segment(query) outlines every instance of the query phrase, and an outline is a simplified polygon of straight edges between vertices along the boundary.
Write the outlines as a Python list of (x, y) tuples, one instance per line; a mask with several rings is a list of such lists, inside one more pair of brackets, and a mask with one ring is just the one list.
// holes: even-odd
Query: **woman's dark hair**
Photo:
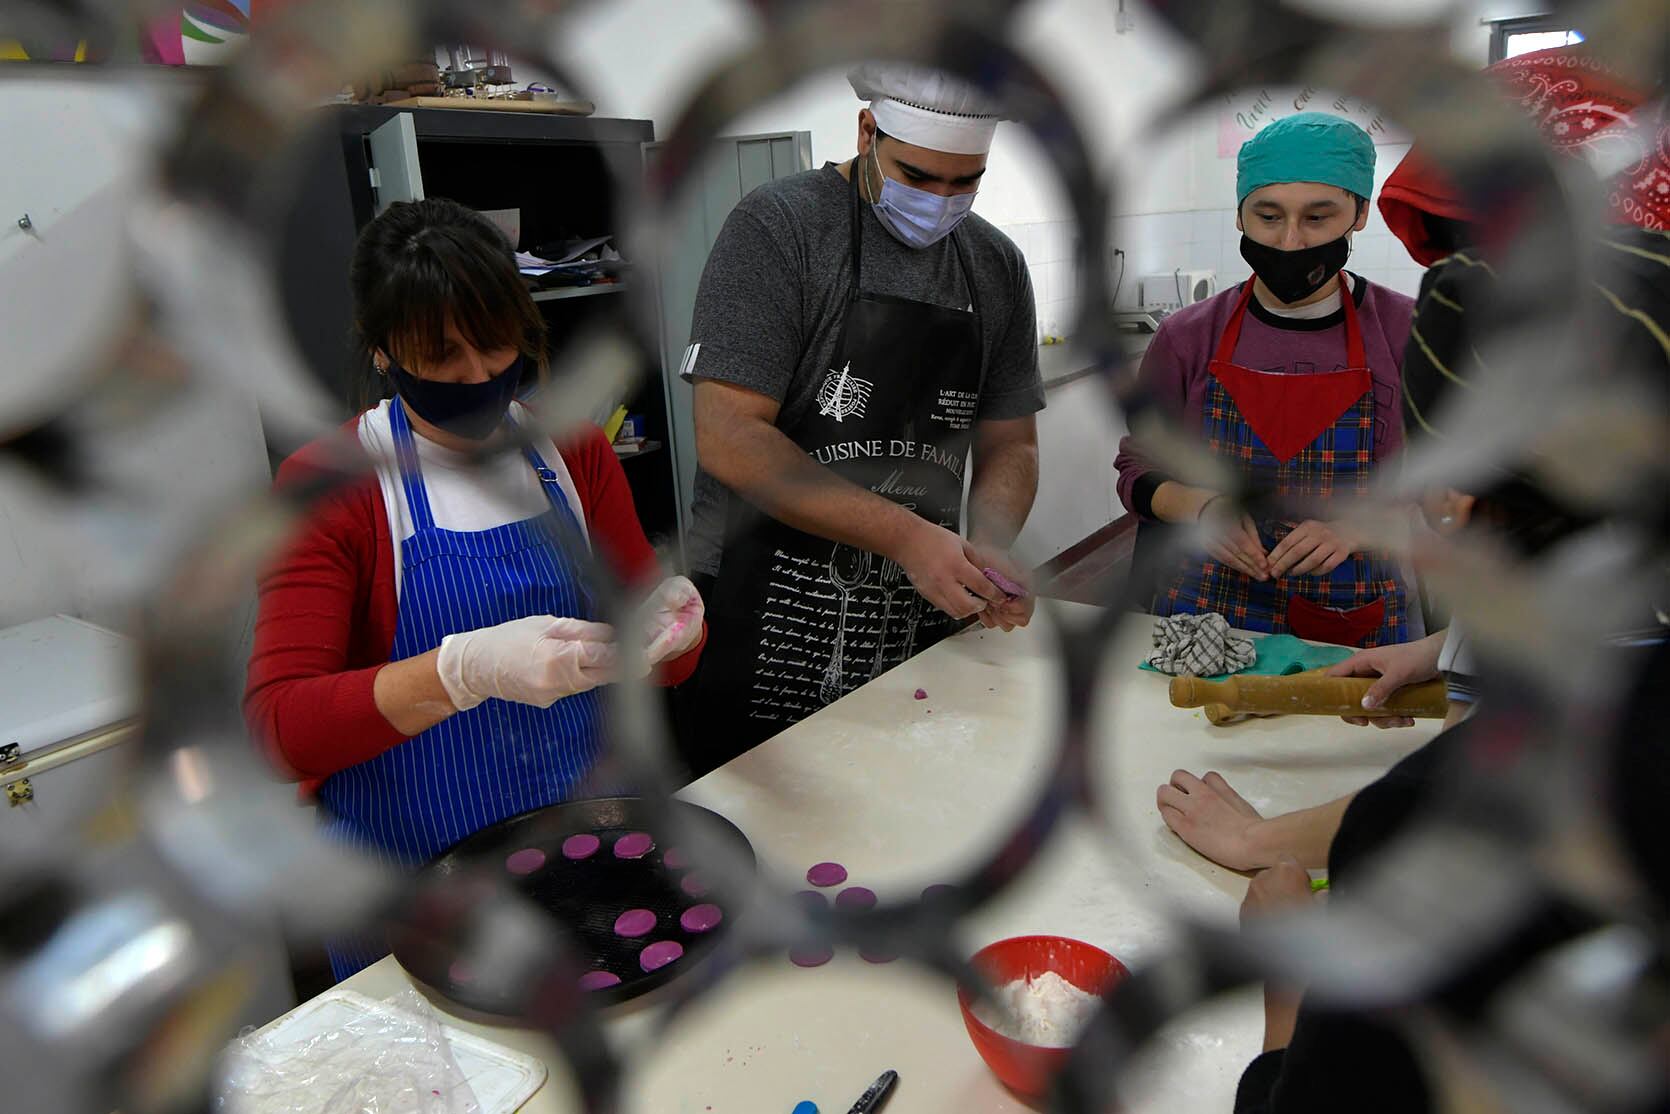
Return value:
[(546, 326), (519, 273), (511, 244), (490, 220), (466, 206), (442, 198), (394, 203), (365, 227), (356, 242), (350, 269), (356, 343), (365, 375), (356, 400), (362, 408), (387, 393), (385, 381), (372, 370), (373, 353), (379, 348), (409, 370), (443, 359), (445, 326), (450, 317), (465, 340), (481, 351), (513, 347), (544, 372)]

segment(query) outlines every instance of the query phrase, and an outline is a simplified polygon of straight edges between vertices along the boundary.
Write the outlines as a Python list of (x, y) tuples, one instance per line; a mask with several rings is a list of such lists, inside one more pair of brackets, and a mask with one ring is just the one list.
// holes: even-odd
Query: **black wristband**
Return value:
[(1160, 485), (1173, 479), (1168, 475), (1158, 471), (1148, 471), (1137, 477), (1132, 486), (1131, 498), (1134, 512), (1141, 518), (1157, 520), (1158, 516), (1154, 513), (1153, 504), (1154, 495)]

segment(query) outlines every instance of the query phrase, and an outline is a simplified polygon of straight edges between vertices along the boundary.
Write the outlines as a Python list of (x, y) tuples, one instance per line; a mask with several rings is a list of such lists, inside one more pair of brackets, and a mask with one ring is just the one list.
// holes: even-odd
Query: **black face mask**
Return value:
[(1316, 292), (1342, 269), (1350, 254), (1350, 244), (1347, 236), (1316, 246), (1288, 251), (1260, 244), (1244, 234), (1240, 246), (1240, 253), (1255, 273), (1278, 299), (1288, 304), (1300, 301)]
[(502, 423), (524, 373), (525, 358), (520, 354), (506, 368), (490, 380), (477, 383), (451, 383), (420, 379), (391, 361), (388, 370), (398, 395), (421, 418), (447, 432), (474, 441), (486, 440)]

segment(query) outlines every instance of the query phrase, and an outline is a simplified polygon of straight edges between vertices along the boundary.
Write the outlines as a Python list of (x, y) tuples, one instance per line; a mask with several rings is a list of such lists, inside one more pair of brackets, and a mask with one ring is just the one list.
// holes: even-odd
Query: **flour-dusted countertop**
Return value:
[[(936, 647), (690, 786), (680, 796), (723, 812), (751, 838), (764, 868), (798, 889), (810, 864), (834, 859), (886, 900), (953, 877), (1022, 815), (1049, 774), (1061, 722), (1053, 623), (1082, 621), (1092, 612), (1076, 605), (1049, 605), (1029, 629), (1005, 636), (975, 628)], [(1168, 946), (1169, 910), (1180, 907), (1232, 924), (1247, 880), (1198, 857), (1165, 829), (1154, 807), (1154, 791), (1176, 767), (1219, 770), (1255, 805), (1275, 812), (1320, 802), (1360, 787), (1433, 734), (1433, 726), (1379, 732), (1320, 717), (1291, 717), (1213, 729), (1198, 713), (1170, 708), (1164, 676), (1138, 671), (1152, 621), (1136, 615), (1122, 625), (1099, 687), (1091, 777), (1106, 816), (1068, 818), (1028, 873), (961, 926), (967, 952), (1003, 937), (1042, 932), (1086, 939), (1137, 968)], [(877, 967), (844, 953), (822, 968), (802, 970), (776, 958), (735, 974), (663, 1034), (653, 1036), (654, 996), (620, 1008), (608, 1023), (609, 1035), (630, 1064), (626, 1109), (647, 1114), (755, 1112), (783, 1114), (805, 1098), (827, 1111), (843, 1111), (884, 1068), (899, 1070), (898, 1110), (971, 1114), (1027, 1110), (991, 1076), (967, 1039), (951, 984), (901, 962)], [(1162, 1033), (1139, 1063), (1125, 1108), (1134, 1112), (1193, 1114), (1231, 1109), (1236, 1080), (1259, 1046), (1263, 1017), (1257, 990), (1247, 990), (1180, 1020)], [(537, 1056), (550, 1065), (551, 1079), (522, 1109), (532, 1114), (579, 1110), (565, 1066), (543, 1035), (458, 1020), (459, 1027)], [(410, 985), (397, 963), (387, 957), (345, 982), (349, 988), (381, 999)]]

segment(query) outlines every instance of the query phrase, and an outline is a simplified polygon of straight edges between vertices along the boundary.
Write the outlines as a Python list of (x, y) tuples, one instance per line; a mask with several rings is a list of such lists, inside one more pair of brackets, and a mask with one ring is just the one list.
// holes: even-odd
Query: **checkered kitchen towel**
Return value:
[(1154, 669), (1164, 674), (1208, 677), (1239, 672), (1253, 665), (1256, 657), (1252, 640), (1233, 631), (1225, 617), (1216, 613), (1175, 615), (1156, 619), (1153, 634), (1154, 651), (1147, 660)]

